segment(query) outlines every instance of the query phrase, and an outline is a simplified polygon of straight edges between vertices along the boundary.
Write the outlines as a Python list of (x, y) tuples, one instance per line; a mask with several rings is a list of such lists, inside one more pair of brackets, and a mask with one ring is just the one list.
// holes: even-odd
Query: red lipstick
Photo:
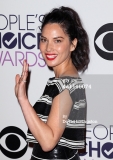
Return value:
[(47, 54), (49, 53), (45, 54), (48, 61), (49, 60), (53, 60), (58, 56), (55, 54)]

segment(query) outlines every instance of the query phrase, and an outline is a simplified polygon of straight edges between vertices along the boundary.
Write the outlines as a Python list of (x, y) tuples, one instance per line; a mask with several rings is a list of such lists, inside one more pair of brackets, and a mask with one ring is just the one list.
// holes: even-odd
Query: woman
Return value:
[(20, 105), (29, 129), (27, 135), (27, 142), (33, 142), (34, 144), (31, 160), (42, 159), (67, 159), (80, 160), (77, 149), (81, 149), (85, 147), (85, 124), (79, 122), (82, 120), (85, 120), (86, 110), (86, 101), (85, 92), (84, 88), (80, 89), (79, 86), (83, 84), (82, 80), (79, 76), (78, 71), (82, 71), (83, 72), (87, 69), (89, 61), (89, 53), (88, 38), (86, 33), (82, 26), (80, 19), (78, 15), (73, 9), (66, 7), (62, 7), (53, 9), (50, 13), (46, 14), (43, 20), (41, 29), (40, 48), (42, 55), (48, 66), (52, 68), (55, 74), (55, 77), (49, 79), (42, 95), (39, 100), (35, 104), (33, 108), (30, 103), (26, 94), (26, 82), (28, 74), (28, 65), (26, 61), (24, 61), (23, 69), (21, 77), (18, 75), (16, 75), (16, 80), (15, 93)]

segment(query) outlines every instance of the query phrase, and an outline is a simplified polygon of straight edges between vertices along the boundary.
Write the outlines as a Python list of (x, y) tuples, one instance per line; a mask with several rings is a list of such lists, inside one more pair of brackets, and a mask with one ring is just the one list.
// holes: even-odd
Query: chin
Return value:
[(46, 63), (48, 67), (51, 67), (52, 68), (57, 66), (55, 65), (48, 64)]
[(45, 62), (47, 63), (45, 64), (49, 67), (55, 67), (59, 64), (53, 63)]

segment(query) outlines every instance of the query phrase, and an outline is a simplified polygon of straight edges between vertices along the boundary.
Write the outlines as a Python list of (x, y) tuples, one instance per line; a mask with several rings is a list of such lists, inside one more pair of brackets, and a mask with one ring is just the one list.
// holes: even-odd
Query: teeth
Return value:
[(49, 58), (54, 58), (58, 56), (55, 55), (45, 55)]

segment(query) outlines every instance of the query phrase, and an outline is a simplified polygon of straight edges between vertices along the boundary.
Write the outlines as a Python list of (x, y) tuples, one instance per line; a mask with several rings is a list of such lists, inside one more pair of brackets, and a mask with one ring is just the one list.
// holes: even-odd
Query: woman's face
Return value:
[(55, 23), (50, 23), (45, 25), (42, 31), (40, 42), (40, 49), (43, 57), (46, 62), (46, 64), (50, 67), (55, 67), (61, 64), (66, 63), (64, 62), (69, 60), (67, 59), (70, 59), (71, 51), (74, 50), (74, 46), (73, 45), (70, 41), (68, 35), (65, 33), (64, 32), (62, 28), (61, 28), (59, 24)]

